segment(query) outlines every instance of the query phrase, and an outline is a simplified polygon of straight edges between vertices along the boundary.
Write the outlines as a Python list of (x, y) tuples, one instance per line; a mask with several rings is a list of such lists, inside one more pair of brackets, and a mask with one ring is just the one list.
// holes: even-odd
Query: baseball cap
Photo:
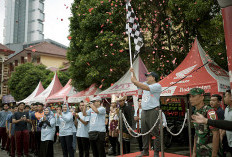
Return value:
[(146, 77), (151, 75), (152, 76), (156, 78), (157, 81), (159, 79), (159, 75), (155, 72), (149, 72), (145, 74)]
[(100, 96), (97, 96), (93, 98), (92, 101), (102, 101), (102, 100)]
[(205, 91), (203, 89), (199, 88), (192, 88), (189, 92), (188, 94), (193, 95), (198, 95), (205, 94)]

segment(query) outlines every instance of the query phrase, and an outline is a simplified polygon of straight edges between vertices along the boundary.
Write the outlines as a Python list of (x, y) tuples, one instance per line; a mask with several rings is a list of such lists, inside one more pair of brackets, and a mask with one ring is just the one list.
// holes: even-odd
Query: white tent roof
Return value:
[(57, 92), (62, 88), (63, 88), (60, 82), (56, 73), (55, 74), (52, 81), (46, 89), (32, 100), (31, 103), (36, 102), (44, 103), (46, 102), (46, 98), (47, 98), (51, 95), (56, 93)]
[[(98, 95), (102, 97), (111, 97), (112, 94), (115, 94), (116, 96), (121, 95), (126, 95), (130, 96), (134, 95), (138, 95), (138, 90), (136, 86), (131, 82), (131, 74), (130, 70), (128, 70), (125, 75), (112, 86), (100, 93)], [(136, 60), (134, 61), (133, 66), (135, 73), (137, 79), (141, 82), (147, 81), (146, 80), (146, 78), (144, 74), (147, 73), (147, 70), (143, 62), (139, 56), (138, 56)]]
[(42, 92), (44, 91), (44, 89), (42, 85), (41, 81), (40, 81), (36, 88), (28, 97), (23, 100), (19, 101), (22, 102), (23, 102), (29, 105), (30, 105), (30, 101), (31, 101), (38, 95)]

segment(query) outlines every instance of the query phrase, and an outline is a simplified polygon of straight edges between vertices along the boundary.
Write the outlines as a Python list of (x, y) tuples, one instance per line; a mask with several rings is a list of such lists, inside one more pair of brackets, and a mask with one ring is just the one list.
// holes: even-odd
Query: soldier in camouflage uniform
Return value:
[[(194, 123), (195, 131), (194, 144), (192, 157), (216, 157), (217, 155), (218, 150), (219, 146), (219, 129), (213, 127), (206, 124), (200, 124)], [(204, 90), (200, 88), (194, 88), (189, 91), (190, 96), (190, 101), (191, 105), (195, 107), (195, 109), (194, 114), (199, 113), (210, 119), (214, 120), (218, 119), (216, 113), (212, 107), (205, 105), (203, 101), (204, 99)]]

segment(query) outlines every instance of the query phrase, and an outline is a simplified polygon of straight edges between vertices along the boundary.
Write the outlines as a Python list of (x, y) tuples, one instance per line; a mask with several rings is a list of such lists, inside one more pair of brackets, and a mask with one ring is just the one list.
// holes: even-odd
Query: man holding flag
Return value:
[[(141, 131), (143, 134), (147, 132), (152, 128), (156, 121), (159, 115), (160, 103), (160, 96), (162, 88), (161, 86), (158, 82), (159, 78), (158, 74), (154, 72), (150, 72), (145, 74), (147, 81), (144, 83), (139, 82), (136, 78), (133, 67), (130, 70), (133, 74), (131, 78), (132, 83), (139, 88), (143, 90), (141, 107), (142, 105), (141, 122)], [(154, 157), (158, 157), (159, 156), (160, 146), (159, 126), (157, 122), (156, 127), (155, 127), (153, 131), (152, 129), (151, 135), (156, 137), (154, 141)], [(148, 134), (142, 137), (143, 143), (143, 150), (141, 154), (136, 157), (149, 156), (149, 148), (150, 134)]]
[[(132, 72), (131, 80), (134, 85), (143, 90), (142, 100), (141, 107), (142, 105), (141, 122), (141, 130), (142, 134), (143, 134), (149, 131), (154, 125), (157, 120), (159, 115), (160, 105), (160, 96), (162, 88), (160, 84), (158, 83), (159, 79), (159, 75), (158, 74), (154, 72), (150, 72), (146, 74), (145, 75), (147, 79), (146, 83), (142, 83), (138, 81), (135, 75), (134, 70), (132, 67), (132, 61), (131, 48), (130, 37), (134, 37), (135, 51), (134, 57), (139, 53), (140, 49), (143, 45), (143, 39), (142, 34), (140, 31), (140, 27), (134, 12), (129, 1), (130, 0), (127, 0), (126, 6), (127, 14), (127, 18), (126, 31), (128, 35), (129, 42), (130, 60), (131, 67), (130, 71)], [(159, 157), (160, 147), (159, 125), (159, 121), (151, 132), (151, 135), (156, 137), (154, 141), (154, 157)], [(149, 149), (150, 133), (142, 137), (143, 145), (143, 150), (140, 155), (136, 156), (138, 157), (149, 156)]]

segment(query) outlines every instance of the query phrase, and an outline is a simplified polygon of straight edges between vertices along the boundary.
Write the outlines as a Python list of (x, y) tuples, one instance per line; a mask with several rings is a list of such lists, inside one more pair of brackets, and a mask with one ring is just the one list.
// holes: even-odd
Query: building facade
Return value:
[(4, 30), (4, 34), (3, 32), (4, 40), (4, 44), (10, 44), (29, 43), (38, 40), (43, 40), (44, 38), (43, 30), (44, 12), (44, 0), (5, 0), (5, 11)]
[(0, 44), (0, 99), (1, 99), (3, 95), (7, 95), (8, 94), (8, 90), (7, 81), (9, 78), (9, 70), (8, 65), (7, 67), (4, 63), (8, 58), (9, 55), (14, 53), (15, 52), (11, 50), (4, 45)]

